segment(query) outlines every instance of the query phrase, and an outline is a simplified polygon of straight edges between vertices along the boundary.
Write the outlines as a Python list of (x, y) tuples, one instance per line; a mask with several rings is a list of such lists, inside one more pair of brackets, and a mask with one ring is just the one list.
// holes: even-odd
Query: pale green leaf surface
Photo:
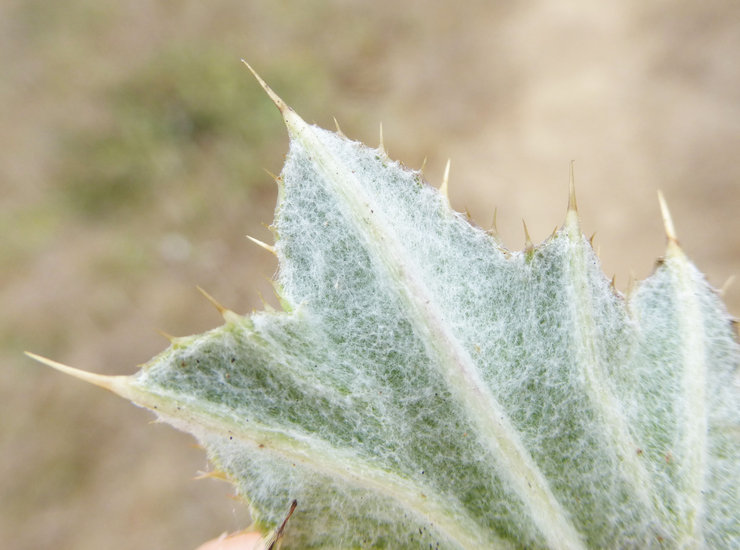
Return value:
[(122, 380), (117, 391), (195, 435), (250, 503), (259, 527), (268, 530), (280, 524), (293, 498), (299, 505), (286, 527), (283, 548), (731, 548), (740, 534), (740, 405), (737, 376), (740, 353), (728, 314), (713, 290), (671, 239), (665, 259), (628, 299), (612, 290), (571, 209), (562, 229), (543, 244), (523, 252), (508, 252), (492, 237), (451, 210), (444, 196), (379, 151), (306, 123), (283, 106), (291, 143), (283, 172), (274, 225), (280, 267), (276, 282), (285, 312), (263, 312), (244, 317), (227, 312), (225, 325), (199, 336), (180, 338), (133, 377)]

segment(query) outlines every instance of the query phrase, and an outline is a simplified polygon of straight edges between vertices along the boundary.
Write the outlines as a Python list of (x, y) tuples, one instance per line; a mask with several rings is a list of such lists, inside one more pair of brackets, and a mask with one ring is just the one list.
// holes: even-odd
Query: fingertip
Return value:
[(200, 546), (197, 550), (261, 550), (263, 539), (259, 533), (242, 533), (234, 535), (225, 535), (207, 542)]

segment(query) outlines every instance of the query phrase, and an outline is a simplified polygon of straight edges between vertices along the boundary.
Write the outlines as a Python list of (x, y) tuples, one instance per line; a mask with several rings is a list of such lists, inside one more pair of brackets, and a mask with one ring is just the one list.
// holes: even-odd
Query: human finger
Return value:
[(207, 542), (200, 546), (197, 550), (262, 550), (261, 544), (264, 540), (259, 533), (241, 533), (241, 534), (230, 536), (222, 536)]

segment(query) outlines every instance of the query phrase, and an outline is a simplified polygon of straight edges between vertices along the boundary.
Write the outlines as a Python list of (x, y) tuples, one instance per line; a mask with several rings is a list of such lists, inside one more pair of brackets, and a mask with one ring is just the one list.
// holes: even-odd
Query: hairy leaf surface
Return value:
[(285, 311), (242, 316), (226, 311), (224, 325), (199, 336), (180, 338), (135, 375), (101, 382), (197, 437), (251, 505), (258, 527), (266, 532), (279, 526), (294, 498), (299, 505), (285, 528), (283, 548), (626, 548), (733, 547), (740, 532), (740, 405), (737, 376), (740, 353), (728, 314), (715, 293), (679, 248), (670, 228), (667, 253), (652, 275), (625, 298), (610, 286), (588, 241), (580, 233), (573, 195), (565, 224), (548, 241), (520, 252), (505, 250), (493, 235), (473, 226), (451, 209), (445, 197), (385, 154), (304, 122), (273, 94), (290, 133), (290, 148), (282, 174), (274, 230), (280, 267), (275, 284)]

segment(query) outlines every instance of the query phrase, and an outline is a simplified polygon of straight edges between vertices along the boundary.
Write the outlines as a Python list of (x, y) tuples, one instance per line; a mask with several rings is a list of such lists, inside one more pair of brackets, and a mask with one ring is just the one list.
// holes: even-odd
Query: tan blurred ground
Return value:
[[(523, 245), (520, 219), (525, 218), (534, 241), (542, 241), (564, 217), (569, 160), (575, 159), (579, 207), (586, 233), (595, 231), (606, 271), (623, 289), (630, 273), (645, 278), (664, 246), (655, 190), (666, 193), (683, 247), (716, 287), (740, 270), (740, 64), (740, 4), (726, 2), (517, 2), (278, 1), (134, 2), (8, 0), (0, 5), (0, 407), (0, 547), (18, 549), (191, 549), (210, 536), (245, 526), (246, 508), (230, 499), (228, 486), (190, 479), (208, 464), (191, 439), (161, 425), (148, 425), (151, 415), (101, 391), (40, 368), (20, 355), (26, 348), (99, 373), (128, 373), (166, 345), (154, 329), (185, 335), (217, 325), (219, 318), (193, 289), (199, 283), (236, 312), (261, 307), (259, 292), (271, 300), (268, 279), (276, 267), (266, 253), (243, 240), (246, 233), (268, 240), (275, 193), (262, 167), (278, 173), (287, 143), (279, 117), (237, 60), (245, 56), (305, 118), (331, 128), (334, 115), (348, 136), (375, 144), (380, 120), (390, 154), (415, 168), (428, 156), (427, 179), (438, 183), (446, 157), (452, 157), (451, 203), (486, 227), (496, 206), (500, 232), (511, 249)], [(740, 313), (740, 283), (726, 291), (730, 311)]]

